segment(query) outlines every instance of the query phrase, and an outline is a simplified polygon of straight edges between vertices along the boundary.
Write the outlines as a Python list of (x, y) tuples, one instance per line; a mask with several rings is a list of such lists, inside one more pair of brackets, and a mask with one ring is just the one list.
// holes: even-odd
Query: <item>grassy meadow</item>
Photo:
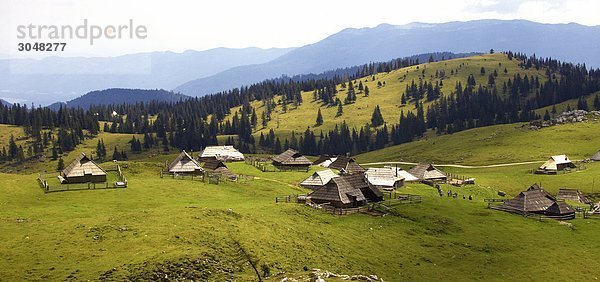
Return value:
[(541, 164), (553, 155), (566, 154), (573, 160), (582, 160), (590, 157), (600, 149), (600, 140), (598, 133), (600, 129), (600, 122), (591, 117), (589, 121), (572, 124), (567, 124), (535, 130), (529, 129), (527, 123), (499, 125), (472, 129), (452, 134), (437, 136), (430, 134), (423, 139), (408, 143), (389, 147), (357, 156), (357, 162), (364, 163), (394, 161), (417, 162), (430, 162), (442, 164), (485, 165), (537, 161)]
[[(312, 172), (264, 173), (244, 163), (231, 163), (230, 167), (234, 172), (257, 176), (256, 180), (234, 183), (208, 184), (197, 181), (160, 178), (158, 174), (164, 159), (174, 158), (175, 154), (152, 157), (147, 161), (130, 161), (125, 172), (129, 180), (129, 187), (125, 189), (70, 191), (44, 194), (36, 182), (36, 175), (1, 174), (0, 185), (3, 189), (0, 199), (0, 219), (2, 226), (0, 245), (3, 255), (0, 261), (0, 276), (9, 280), (96, 280), (102, 278), (112, 280), (133, 279), (144, 273), (154, 271), (159, 263), (187, 258), (210, 258), (219, 265), (233, 265), (229, 273), (214, 272), (208, 280), (220, 281), (230, 279), (249, 282), (256, 279), (249, 265), (240, 260), (233, 242), (238, 242), (271, 271), (270, 280), (279, 281), (285, 272), (288, 277), (307, 277), (307, 269), (318, 268), (343, 274), (375, 274), (387, 281), (414, 280), (505, 280), (517, 277), (521, 280), (597, 280), (598, 261), (588, 253), (600, 246), (594, 235), (600, 230), (600, 221), (575, 219), (571, 228), (551, 220), (542, 222), (488, 209), (482, 200), (510, 187), (533, 181), (537, 177), (525, 174), (526, 167), (476, 170), (469, 173), (478, 179), (478, 185), (464, 188), (456, 188), (444, 185), (443, 190), (452, 189), (462, 195), (475, 195), (474, 201), (437, 196), (436, 189), (420, 184), (410, 184), (401, 192), (423, 195), (423, 203), (396, 207), (399, 216), (376, 217), (367, 215), (335, 216), (298, 204), (275, 203), (276, 196), (309, 192), (294, 185)], [(553, 176), (562, 183), (570, 183), (582, 175), (588, 174), (598, 176), (600, 165), (593, 164), (584, 172)], [(558, 268), (554, 259), (540, 259), (542, 251), (545, 257), (560, 257), (566, 262)], [(467, 173), (454, 168), (453, 173)]]

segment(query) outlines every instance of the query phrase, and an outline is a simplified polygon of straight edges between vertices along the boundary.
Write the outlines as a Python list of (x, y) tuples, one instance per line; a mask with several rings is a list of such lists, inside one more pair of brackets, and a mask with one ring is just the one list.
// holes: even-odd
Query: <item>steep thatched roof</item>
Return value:
[(82, 177), (86, 175), (99, 176), (106, 175), (106, 171), (99, 166), (93, 161), (84, 154), (86, 153), (81, 153), (76, 159), (65, 168), (62, 172), (63, 177), (67, 178), (78, 177)]
[(195, 160), (184, 150), (178, 156), (169, 166), (167, 170), (171, 173), (186, 173), (199, 172), (203, 171), (199, 163)]
[(420, 180), (440, 180), (447, 179), (447, 176), (440, 170), (435, 167), (431, 164), (429, 164), (421, 163), (409, 170), (409, 173)]
[(536, 184), (534, 184), (526, 191), (522, 192), (514, 198), (503, 203), (503, 207), (519, 211), (537, 213), (545, 211), (556, 202), (555, 198), (545, 191), (543, 188)]
[(199, 153), (199, 158), (203, 159), (206, 158), (216, 158), (223, 161), (244, 161), (244, 155), (232, 146), (208, 146)]
[(272, 158), (273, 162), (280, 165), (288, 166), (309, 166), (313, 163), (297, 151), (292, 149), (289, 149), (284, 152)]
[(353, 158), (343, 156), (339, 156), (339, 157), (329, 165), (329, 168), (347, 172), (348, 173), (356, 173), (365, 172), (365, 169), (360, 166)]
[(339, 177), (339, 175), (335, 174), (332, 170), (328, 169), (324, 170), (315, 172), (310, 176), (300, 183), (301, 186), (306, 187), (319, 187), (324, 185), (329, 182), (332, 178)]

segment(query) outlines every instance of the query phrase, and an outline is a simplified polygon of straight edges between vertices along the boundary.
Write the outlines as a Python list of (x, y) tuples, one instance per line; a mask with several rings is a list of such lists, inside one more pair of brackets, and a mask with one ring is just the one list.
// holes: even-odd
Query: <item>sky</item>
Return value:
[[(113, 56), (140, 52), (161, 51), (182, 52), (186, 50), (204, 50), (219, 47), (241, 48), (246, 47), (257, 47), (264, 48), (300, 46), (316, 42), (345, 28), (373, 27), (383, 23), (398, 25), (414, 22), (436, 23), (482, 19), (524, 19), (544, 23), (577, 23), (585, 25), (600, 25), (600, 1), (590, 0), (470, 0), (443, 1), (433, 0), (404, 1), (384, 0), (359, 1), (355, 0), (336, 1), (318, 0), (289, 1), (273, 0), (234, 1), (230, 0), (210, 1), (176, 0), (163, 1), (141, 0), (0, 0), (0, 57), (89, 56)], [(17, 26), (68, 25), (74, 28), (83, 24), (85, 18), (91, 24), (114, 31), (109, 26), (129, 25), (131, 19), (134, 27), (144, 26), (147, 32), (145, 38), (98, 39), (92, 46), (88, 39), (35, 40), (30, 38), (18, 39)], [(66, 42), (65, 52), (32, 52), (18, 51), (18, 43), (41, 42)], [(43, 36), (49, 36), (44, 29)]]

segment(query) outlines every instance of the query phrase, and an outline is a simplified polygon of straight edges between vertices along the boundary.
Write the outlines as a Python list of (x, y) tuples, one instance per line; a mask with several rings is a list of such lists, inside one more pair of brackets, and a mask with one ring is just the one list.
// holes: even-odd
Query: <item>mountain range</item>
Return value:
[(192, 96), (199, 96), (236, 87), (240, 85), (254, 83), (266, 78), (307, 73), (315, 73), (330, 69), (343, 67), (417, 54), (444, 51), (457, 53), (474, 52), (487, 52), (491, 49), (502, 51), (509, 50), (556, 58), (567, 61), (585, 63), (592, 66), (600, 67), (600, 58), (597, 51), (600, 47), (600, 26), (585, 26), (577, 24), (545, 24), (522, 20), (479, 20), (475, 21), (443, 23), (439, 24), (415, 23), (404, 25), (397, 25), (382, 24), (373, 28), (345, 29), (318, 42), (297, 48), (269, 62), (232, 68), (215, 75), (197, 79), (176, 87), (175, 91)]
[(0, 97), (6, 100), (16, 100), (26, 103), (33, 102), (44, 105), (59, 101), (65, 101), (73, 99), (91, 91), (112, 88), (172, 89), (181, 84), (193, 79), (212, 75), (235, 66), (262, 63), (272, 60), (294, 48), (272, 49), (246, 48), (242, 49), (217, 48), (204, 51), (186, 51), (181, 53), (167, 52), (157, 52), (133, 54), (114, 57), (50, 57), (42, 59), (10, 59), (0, 60)]
[(41, 60), (24, 59), (0, 60), (0, 97), (11, 100), (15, 98), (40, 104), (50, 104), (57, 101), (68, 101), (94, 90), (115, 88), (164, 89), (190, 96), (200, 96), (258, 82), (265, 79), (315, 73), (418, 54), (437, 52), (467, 53), (472, 52), (489, 52), (490, 48), (500, 51), (510, 50), (600, 67), (600, 59), (596, 53), (600, 46), (600, 26), (586, 26), (578, 24), (545, 24), (522, 20), (477, 20), (475, 21), (439, 23), (413, 23), (405, 25), (382, 24), (372, 28), (348, 28), (315, 43), (296, 48), (278, 49), (260, 49), (256, 48), (236, 49), (218, 48), (205, 51), (187, 51), (182, 53), (164, 52), (143, 53), (107, 58), (66, 58), (54, 57)]

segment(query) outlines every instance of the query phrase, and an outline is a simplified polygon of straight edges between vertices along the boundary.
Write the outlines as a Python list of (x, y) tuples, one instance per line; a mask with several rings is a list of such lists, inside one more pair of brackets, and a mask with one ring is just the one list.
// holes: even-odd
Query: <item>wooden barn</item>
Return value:
[(328, 167), (331, 169), (335, 169), (345, 174), (364, 173), (366, 170), (357, 163), (353, 158), (342, 156), (338, 156)]
[(284, 170), (289, 169), (296, 170), (294, 169), (303, 170), (308, 170), (312, 163), (312, 162), (297, 151), (292, 149), (289, 149), (284, 152), (272, 158), (272, 163), (274, 166)]
[(107, 176), (106, 171), (99, 166), (92, 160), (83, 153), (81, 153), (73, 162), (62, 171), (58, 177), (61, 183), (65, 184), (82, 183), (89, 183), (87, 182), (97, 183), (106, 182)]
[(421, 163), (409, 170), (409, 173), (421, 181), (442, 182), (446, 182), (448, 178), (446, 174), (437, 168), (432, 164)]
[(184, 150), (178, 156), (168, 167), (168, 172), (172, 174), (177, 174), (198, 175), (203, 175), (204, 171), (198, 162), (194, 159)]
[(556, 174), (560, 171), (567, 170), (567, 169), (576, 168), (576, 165), (565, 155), (556, 155), (558, 156), (553, 156), (548, 159), (545, 163), (536, 170), (536, 174)]
[(541, 186), (534, 184), (527, 190), (522, 192), (514, 198), (503, 203), (502, 208), (508, 211), (512, 211), (520, 213), (532, 213), (553, 216), (575, 216), (575, 210), (564, 202), (558, 200), (544, 190)]
[(391, 168), (368, 168), (365, 174), (368, 184), (382, 190), (392, 190), (404, 186), (404, 178), (396, 176)]
[(339, 177), (336, 173), (329, 169), (325, 169), (327, 170), (317, 171), (315, 172), (310, 176), (304, 180), (300, 183), (300, 186), (310, 189), (315, 190), (321, 187), (329, 182), (332, 178)]
[(208, 146), (198, 154), (198, 158), (202, 161), (215, 158), (222, 161), (226, 162), (231, 161), (244, 161), (244, 155), (232, 146)]
[(206, 172), (221, 175), (227, 177), (231, 179), (235, 179), (239, 176), (228, 169), (228, 168), (224, 162), (218, 159), (214, 158), (211, 159), (207, 159), (202, 163), (202, 167), (205, 171)]
[(347, 208), (358, 207), (366, 204), (369, 202), (377, 202), (383, 200), (383, 194), (376, 188), (371, 186), (366, 182), (364, 174), (360, 173), (351, 175), (337, 177), (333, 178), (326, 184), (320, 188), (308, 195), (308, 199), (312, 202), (318, 204), (327, 204), (337, 208)]

